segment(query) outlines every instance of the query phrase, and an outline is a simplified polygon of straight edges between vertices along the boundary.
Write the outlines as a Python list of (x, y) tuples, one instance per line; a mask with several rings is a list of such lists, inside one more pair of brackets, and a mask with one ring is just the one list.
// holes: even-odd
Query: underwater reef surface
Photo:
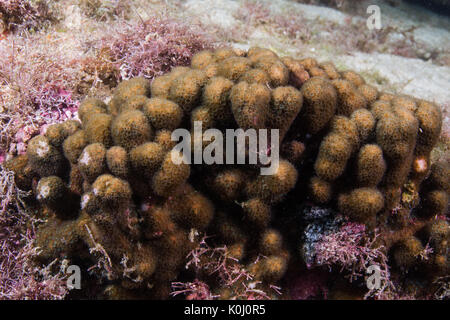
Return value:
[[(0, 4), (0, 260), (0, 299), (123, 298), (160, 298), (215, 299), (219, 298), (262, 299), (448, 299), (449, 287), (447, 246), (448, 230), (444, 184), (437, 176), (448, 174), (449, 132), (450, 35), (448, 18), (398, 0), (349, 1), (221, 0), (156, 1), (62, 0), (58, 1), (6, 0)], [(264, 82), (274, 70), (290, 69), (288, 84), (300, 92), (277, 89), (287, 84), (269, 81), (270, 96), (262, 89), (263, 101), (247, 101), (245, 93), (259, 88), (236, 87), (240, 80), (223, 66), (220, 76), (231, 79), (226, 86), (228, 111), (205, 107), (205, 90), (216, 67), (209, 66), (207, 83), (193, 77), (187, 80), (197, 84), (181, 98), (172, 93), (172, 103), (162, 104), (172, 116), (159, 116), (158, 102), (146, 113), (140, 108), (155, 96), (149, 88), (125, 96), (144, 113), (150, 128), (139, 141), (155, 142), (166, 149), (150, 145), (156, 153), (155, 167), (149, 171), (132, 164), (125, 138), (107, 139), (89, 148), (80, 164), (78, 154), (91, 144), (83, 134), (88, 120), (79, 104), (96, 104), (106, 116), (96, 117), (104, 125), (119, 115), (107, 106), (122, 104), (123, 89), (162, 83), (154, 77), (183, 71), (175, 66), (197, 67), (207, 54), (190, 60), (197, 51), (231, 45), (234, 55), (250, 59), (253, 46), (271, 48), (272, 61), (251, 62), (246, 82)], [(230, 118), (231, 127), (279, 127), (283, 135), (282, 164), (292, 178), (273, 199), (266, 187), (271, 181), (254, 182), (253, 188), (263, 185), (252, 194), (247, 186), (260, 172), (255, 166), (190, 166), (171, 172), (179, 177), (173, 181), (166, 176), (172, 169), (164, 165), (174, 124), (190, 129), (190, 120), (198, 119), (223, 131), (225, 124), (213, 117)], [(418, 106), (422, 98), (440, 106), (442, 121), (441, 133), (429, 157), (426, 150), (402, 160), (391, 160), (393, 153), (420, 145), (423, 116), (413, 112), (420, 128), (413, 143), (414, 120), (390, 103), (395, 119), (405, 117), (397, 151), (389, 150), (376, 133), (380, 115), (371, 128), (372, 104), (375, 93), (378, 99), (405, 95)], [(104, 177), (104, 185), (122, 188), (124, 197), (114, 209), (126, 214), (124, 219), (95, 211), (113, 211), (110, 203), (88, 214), (89, 206), (77, 212), (92, 199), (88, 191), (100, 172), (126, 181), (131, 189), (131, 200), (126, 186)], [(333, 103), (326, 103), (319, 116), (308, 100), (319, 83), (338, 94), (336, 106), (348, 113), (363, 104), (360, 94), (351, 93), (344, 99), (338, 97), (354, 91), (345, 81), (338, 86), (335, 77), (349, 81), (355, 69), (367, 84), (352, 83), (367, 101), (365, 109), (349, 116), (328, 120)], [(55, 164), (62, 163), (56, 178), (42, 180), (50, 172), (27, 158), (27, 147), (41, 151), (42, 141), (29, 142), (39, 133), (51, 142)], [(82, 266), (82, 290), (67, 290), (65, 270), (71, 264)], [(382, 30), (369, 30), (365, 27), (369, 3), (381, 7)], [(56, 184), (68, 209), (63, 217), (57, 214), (62, 205), (45, 200), (46, 184)], [(380, 289), (368, 289), (365, 276), (368, 265), (379, 265), (383, 281)], [(286, 110), (286, 114), (273, 115), (272, 98), (277, 97), (302, 106)], [(365, 129), (373, 134), (355, 146), (353, 123), (367, 122), (357, 129), (359, 137)], [(210, 223), (201, 227), (183, 216), (189, 209)], [(125, 234), (122, 252), (102, 238), (106, 228), (116, 243)], [(407, 181), (389, 196), (386, 186), (407, 175)], [(426, 135), (438, 130), (434, 107), (420, 107), (435, 120)], [(64, 153), (63, 140), (72, 140), (76, 153)], [(309, 77), (325, 76), (330, 80), (305, 86)], [(399, 205), (388, 213), (388, 199), (394, 199), (401, 193)], [(373, 200), (368, 206), (355, 211), (360, 198)], [(415, 258), (401, 264), (403, 252), (410, 250)], [(318, 61), (316, 69), (303, 63), (311, 55)], [(329, 154), (327, 149), (338, 142), (341, 154)], [(92, 158), (104, 163), (98, 167), (83, 165)], [(147, 148), (132, 152), (145, 161)], [(181, 238), (187, 239), (186, 246), (171, 250)], [(145, 184), (130, 181), (130, 175), (144, 178)], [(180, 113), (184, 98), (193, 103)], [(202, 97), (190, 96), (199, 84)], [(396, 171), (396, 161), (405, 165), (404, 172)], [(156, 277), (165, 259), (169, 267)], [(164, 258), (164, 241), (172, 242)], [(313, 121), (324, 128), (315, 133)], [(145, 212), (155, 219), (169, 219), (152, 223)], [(163, 208), (159, 214), (153, 214), (155, 206)], [(375, 219), (370, 213), (377, 210), (383, 204)], [(42, 195), (36, 193), (40, 179)], [(339, 126), (352, 134), (344, 136)], [(334, 156), (334, 168), (327, 165)], [(139, 80), (123, 81), (135, 77), (145, 77)], [(258, 104), (257, 112), (248, 105)], [(73, 119), (62, 125), (48, 126)]]
[[(39, 263), (47, 264), (57, 258), (63, 258), (83, 269), (82, 290), (73, 294), (85, 298), (150, 298), (163, 299), (183, 294), (190, 299), (221, 299), (364, 298), (393, 299), (411, 297), (429, 297), (435, 294), (449, 270), (448, 255), (449, 226), (448, 216), (449, 162), (430, 163), (430, 154), (439, 139), (442, 123), (440, 107), (428, 101), (378, 91), (354, 71), (338, 71), (332, 62), (320, 63), (312, 58), (281, 57), (269, 49), (253, 47), (247, 51), (229, 48), (202, 51), (194, 55), (189, 67), (178, 67), (152, 81), (138, 77), (119, 83), (109, 103), (95, 98), (84, 99), (78, 110), (79, 119), (52, 125), (29, 141), (26, 154), (8, 160), (3, 165), (15, 173), (15, 180), (20, 189), (31, 192), (25, 201), (35, 208), (37, 217), (46, 221), (38, 226), (35, 245), (41, 249), (36, 258)], [(274, 175), (260, 175), (260, 165), (176, 164), (172, 159), (176, 151), (170, 134), (178, 127), (193, 131), (195, 121), (203, 121), (203, 129), (279, 129), (281, 159)], [(368, 289), (364, 276), (370, 265), (379, 267), (382, 286)], [(191, 147), (198, 143), (206, 148), (209, 142), (194, 140)]]

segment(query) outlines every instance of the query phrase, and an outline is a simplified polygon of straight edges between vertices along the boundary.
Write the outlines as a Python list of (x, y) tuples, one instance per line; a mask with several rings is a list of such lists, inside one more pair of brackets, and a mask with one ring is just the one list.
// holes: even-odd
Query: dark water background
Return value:
[(432, 11), (445, 15), (450, 16), (450, 1), (448, 0), (430, 0), (426, 1), (420, 0), (407, 0), (407, 1), (415, 4), (420, 5)]

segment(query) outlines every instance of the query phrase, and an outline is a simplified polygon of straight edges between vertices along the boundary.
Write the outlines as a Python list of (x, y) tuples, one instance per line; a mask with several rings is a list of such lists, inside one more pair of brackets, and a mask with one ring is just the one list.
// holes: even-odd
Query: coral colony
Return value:
[[(171, 141), (178, 141), (180, 137), (183, 140), (172, 149), (179, 152), (171, 152), (172, 162), (178, 165), (182, 163), (188, 164), (192, 164), (191, 150), (193, 147), (193, 152), (194, 164), (235, 164), (235, 152), (236, 154), (236, 164), (245, 164), (247, 152), (249, 164), (258, 164), (269, 165), (269, 167), (261, 167), (260, 171), (262, 175), (268, 175), (275, 174), (278, 168), (279, 162), (279, 129), (271, 129), (270, 140), (270, 145), (268, 142), (268, 136), (267, 129), (259, 129), (258, 132), (254, 129), (248, 129), (245, 131), (240, 128), (235, 130), (231, 129), (226, 129), (226, 155), (224, 158), (224, 138), (221, 131), (217, 129), (208, 129), (203, 132), (202, 127), (202, 121), (193, 121), (193, 130), (194, 138), (192, 138), (190, 132), (186, 129), (177, 129), (172, 132), (171, 137)], [(211, 141), (204, 149), (203, 143)], [(246, 145), (248, 141), (248, 149), (246, 150)]]
[[(139, 76), (119, 83), (109, 103), (93, 98), (84, 99), (78, 110), (79, 119), (52, 125), (29, 141), (27, 152), (5, 162), (3, 166), (14, 172), (16, 185), (30, 195), (25, 201), (36, 208), (36, 218), (43, 220), (37, 231), (35, 246), (40, 248), (36, 263), (47, 264), (57, 259), (66, 259), (82, 269), (82, 289), (68, 293), (86, 298), (158, 298), (183, 297), (187, 299), (335, 299), (431, 297), (439, 290), (449, 270), (448, 255), (449, 228), (448, 224), (449, 164), (444, 162), (430, 163), (430, 154), (440, 135), (442, 119), (439, 107), (427, 101), (380, 92), (353, 71), (339, 72), (331, 62), (319, 63), (314, 58), (298, 59), (279, 56), (270, 50), (254, 47), (247, 51), (225, 48), (201, 51), (193, 56), (190, 66), (177, 67), (151, 81)], [(249, 141), (234, 155), (234, 145), (223, 148), (223, 138), (242, 129), (233, 136)], [(380, 286), (367, 286), (366, 279), (375, 265), (381, 276)], [(193, 156), (204, 161), (172, 161)], [(266, 175), (260, 169), (278, 162)], [(267, 128), (266, 136), (249, 137)], [(190, 139), (176, 140), (187, 133)], [(205, 155), (216, 160), (208, 164)]]

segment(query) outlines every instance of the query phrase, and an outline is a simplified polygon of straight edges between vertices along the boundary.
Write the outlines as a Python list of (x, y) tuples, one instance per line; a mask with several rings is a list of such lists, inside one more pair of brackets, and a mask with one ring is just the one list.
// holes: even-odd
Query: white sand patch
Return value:
[(240, 8), (240, 3), (235, 1), (219, 0), (188, 0), (184, 5), (184, 7), (190, 14), (201, 18), (203, 23), (206, 23), (218, 26), (222, 28), (227, 28), (232, 29), (237, 23), (237, 22), (233, 15), (236, 10)]
[[(296, 11), (302, 14), (306, 19), (311, 20), (324, 20), (333, 22), (342, 25), (346, 24), (347, 20), (350, 16), (342, 12), (332, 8), (310, 5), (297, 3), (289, 3), (291, 6), (294, 13)], [(286, 1), (279, 0), (275, 1), (264, 1), (271, 3), (271, 9), (273, 12), (277, 12), (277, 9), (284, 5), (286, 5)]]
[(413, 31), (415, 41), (419, 42), (426, 45), (428, 47), (434, 49), (438, 49), (448, 51), (450, 51), (450, 32), (444, 29), (440, 28), (436, 28), (425, 26), (427, 27), (421, 27)]

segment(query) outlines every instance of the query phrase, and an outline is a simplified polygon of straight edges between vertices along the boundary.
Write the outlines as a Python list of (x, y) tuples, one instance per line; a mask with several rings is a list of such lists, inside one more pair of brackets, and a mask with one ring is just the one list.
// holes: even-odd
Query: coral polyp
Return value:
[[(329, 277), (343, 280), (340, 270), (354, 271), (347, 286), (361, 287), (365, 279), (357, 276), (373, 263), (382, 267), (385, 286), (369, 295), (377, 297), (395, 297), (398, 287), (414, 280), (424, 283), (419, 295), (429, 295), (437, 276), (448, 272), (448, 215), (449, 169), (447, 163), (431, 163), (430, 154), (440, 135), (442, 120), (440, 108), (433, 103), (409, 97), (388, 95), (367, 84), (362, 76), (352, 71), (339, 71), (331, 62), (319, 63), (315, 60), (283, 57), (268, 49), (251, 48), (247, 51), (224, 48), (196, 53), (189, 67), (178, 67), (152, 81), (139, 77), (119, 83), (108, 103), (90, 98), (83, 102), (78, 111), (80, 122), (71, 121), (50, 126), (45, 133), (30, 140), (27, 153), (6, 162), (6, 167), (13, 170), (20, 188), (33, 192), (38, 217), (47, 219), (38, 229), (36, 243), (42, 249), (37, 261), (46, 263), (61, 256), (81, 266), (86, 284), (92, 297), (119, 298), (169, 298), (173, 288), (203, 288), (205, 296), (250, 297), (242, 289), (246, 279), (233, 281), (223, 276), (218, 283), (202, 266), (217, 266), (215, 257), (240, 275), (250, 275), (257, 281), (264, 298), (290, 298), (289, 281), (296, 272), (307, 272), (316, 267), (321, 272), (331, 269)], [(228, 129), (278, 129), (281, 160), (272, 175), (260, 175), (261, 164), (177, 164), (172, 159), (182, 156), (172, 140), (172, 132), (180, 127), (192, 133), (195, 121), (203, 121), (203, 128), (214, 128), (223, 134)], [(330, 288), (332, 295), (339, 295), (341, 288), (337, 285)], [(202, 141), (203, 148), (213, 142)], [(246, 157), (252, 152), (246, 147)]]

